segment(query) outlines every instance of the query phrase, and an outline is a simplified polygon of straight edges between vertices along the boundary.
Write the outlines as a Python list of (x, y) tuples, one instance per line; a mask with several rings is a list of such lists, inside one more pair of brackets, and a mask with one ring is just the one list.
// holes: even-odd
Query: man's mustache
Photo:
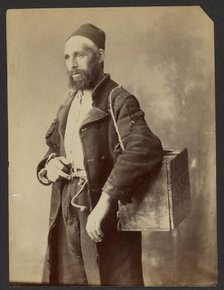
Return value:
[(69, 72), (70, 75), (83, 73), (83, 70), (78, 69), (74, 69), (70, 71)]

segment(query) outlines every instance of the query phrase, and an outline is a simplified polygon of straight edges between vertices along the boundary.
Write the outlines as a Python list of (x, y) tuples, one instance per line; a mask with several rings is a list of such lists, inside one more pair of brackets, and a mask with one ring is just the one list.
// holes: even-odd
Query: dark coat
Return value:
[[(136, 194), (135, 189), (141, 181), (142, 178), (160, 164), (162, 157), (162, 148), (160, 140), (154, 135), (145, 122), (144, 115), (139, 106), (137, 99), (122, 88), (115, 90), (112, 97), (113, 109), (118, 127), (125, 148), (122, 152), (109, 108), (108, 97), (112, 89), (118, 85), (111, 80), (109, 75), (106, 75), (104, 79), (97, 85), (92, 94), (93, 102), (92, 108), (82, 123), (80, 129), (80, 136), (83, 149), (85, 170), (86, 169), (89, 187), (88, 195), (93, 209), (96, 204), (102, 192), (102, 190), (113, 198), (124, 203), (131, 201), (132, 194)], [(47, 157), (53, 152), (60, 156), (65, 156), (64, 142), (63, 141), (69, 109), (76, 92), (73, 92), (59, 109), (56, 118), (49, 129), (46, 135), (46, 143), (50, 147), (45, 157), (38, 166), (37, 172), (44, 167)], [(50, 216), (50, 232), (54, 228), (60, 205), (60, 195), (63, 185), (63, 180), (58, 180), (52, 186), (52, 192)], [(123, 235), (128, 237), (128, 233), (122, 233)], [(129, 237), (125, 243), (131, 242)], [(118, 266), (124, 261), (118, 261)], [(49, 235), (49, 244), (50, 242), (50, 233)], [(102, 249), (98, 252), (104, 252)]]

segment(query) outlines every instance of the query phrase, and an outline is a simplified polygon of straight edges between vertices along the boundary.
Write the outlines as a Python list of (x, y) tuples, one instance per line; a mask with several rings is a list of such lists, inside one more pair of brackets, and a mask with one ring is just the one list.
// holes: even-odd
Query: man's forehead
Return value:
[(75, 50), (81, 50), (87, 48), (96, 48), (96, 45), (89, 39), (85, 37), (81, 36), (74, 36), (70, 38), (69, 38), (65, 44), (65, 52), (67, 52)]

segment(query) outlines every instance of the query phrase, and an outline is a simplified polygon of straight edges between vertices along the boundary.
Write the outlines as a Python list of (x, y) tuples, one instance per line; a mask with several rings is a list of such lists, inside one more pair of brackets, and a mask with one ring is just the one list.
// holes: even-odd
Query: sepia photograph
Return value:
[(199, 6), (162, 6), (158, 7), (118, 7), (7, 9), (6, 21), (9, 178), (9, 285), (72, 286), (108, 286), (215, 287), (217, 283), (217, 268), (216, 153), (214, 22)]

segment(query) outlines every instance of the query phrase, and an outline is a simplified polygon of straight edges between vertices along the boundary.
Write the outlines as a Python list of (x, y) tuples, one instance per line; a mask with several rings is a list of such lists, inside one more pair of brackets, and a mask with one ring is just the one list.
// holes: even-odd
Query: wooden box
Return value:
[(144, 184), (141, 185), (133, 196), (132, 202), (125, 205), (119, 204), (119, 208), (120, 230), (125, 231), (167, 231), (175, 229), (188, 214), (190, 210), (190, 189), (188, 165), (188, 157), (187, 148), (181, 151), (164, 150), (164, 155), (162, 165), (156, 174), (146, 177)]

